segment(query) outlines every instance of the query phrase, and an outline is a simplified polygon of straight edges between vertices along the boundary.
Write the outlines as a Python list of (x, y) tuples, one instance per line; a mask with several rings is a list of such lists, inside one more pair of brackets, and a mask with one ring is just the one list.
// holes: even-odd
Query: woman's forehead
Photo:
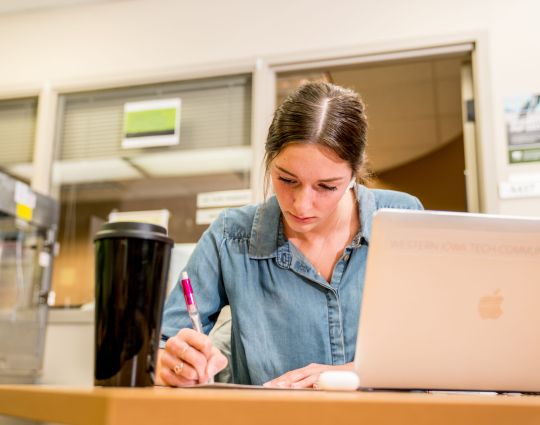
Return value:
[(334, 179), (338, 177), (343, 178), (348, 178), (351, 172), (348, 162), (340, 158), (329, 148), (314, 144), (294, 144), (283, 148), (273, 161), (274, 166), (278, 169), (298, 177), (303, 176), (312, 178), (317, 177), (316, 180), (321, 180)]

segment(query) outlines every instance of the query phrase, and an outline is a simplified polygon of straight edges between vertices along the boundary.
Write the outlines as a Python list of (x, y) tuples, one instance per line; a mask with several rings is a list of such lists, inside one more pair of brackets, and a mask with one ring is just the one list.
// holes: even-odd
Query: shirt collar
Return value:
[(252, 259), (261, 259), (276, 258), (278, 265), (283, 268), (289, 268), (291, 261), (291, 257), (288, 244), (288, 240), (285, 236), (281, 218), (282, 216), (277, 198), (273, 195), (266, 202), (259, 205), (256, 211), (251, 232), (249, 251), (249, 257)]
[(375, 198), (372, 190), (362, 185), (355, 184), (354, 189), (358, 202), (359, 212), (360, 210), (359, 219), (359, 230), (355, 238), (352, 243), (352, 245), (357, 245), (361, 243), (362, 238), (366, 240), (369, 244), (371, 234), (371, 230), (373, 215), (377, 208)]
[[(275, 258), (279, 266), (283, 268), (289, 268), (291, 261), (291, 254), (289, 249), (288, 240), (284, 233), (281, 210), (274, 194), (264, 204), (260, 204), (256, 211), (251, 232), (249, 251), (249, 257), (252, 259), (264, 259)], [(373, 213), (376, 211), (376, 204), (374, 196), (371, 190), (361, 185), (355, 184), (354, 189), (357, 198), (360, 213), (359, 222), (359, 230), (351, 245), (355, 246), (360, 244), (363, 237), (369, 243)]]

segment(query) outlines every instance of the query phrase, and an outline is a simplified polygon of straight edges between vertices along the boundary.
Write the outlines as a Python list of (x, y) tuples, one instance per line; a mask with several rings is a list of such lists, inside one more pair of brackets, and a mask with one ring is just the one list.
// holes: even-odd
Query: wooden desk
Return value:
[(155, 425), (182, 424), (199, 425), (310, 424), (332, 424), (336, 425), (355, 424), (431, 424), (461, 424), (482, 425), (507, 424), (540, 424), (540, 396), (528, 396), (433, 395), (429, 394), (297, 391), (233, 390), (155, 388), (134, 389), (126, 388), (78, 388), (43, 386), (0, 386), (0, 415), (9, 415), (38, 421), (77, 425)]

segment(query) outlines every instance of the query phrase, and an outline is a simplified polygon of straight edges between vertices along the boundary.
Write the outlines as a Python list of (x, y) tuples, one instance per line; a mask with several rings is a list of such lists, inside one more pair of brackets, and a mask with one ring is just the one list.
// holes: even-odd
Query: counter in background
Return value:
[(44, 384), (83, 385), (93, 385), (94, 381), (93, 373), (94, 369), (94, 310), (70, 309), (49, 309), (47, 327), (45, 335), (45, 342), (43, 364), (43, 373), (40, 381)]
[[(41, 384), (64, 385), (73, 385), (92, 386), (94, 382), (94, 310), (70, 309), (49, 309), (47, 327), (45, 335), (45, 341), (43, 365), (43, 372), (40, 380)], [(230, 306), (225, 306), (218, 318), (214, 331), (231, 318)]]
[[(77, 385), (94, 385), (94, 308), (89, 308), (88, 310), (77, 308), (66, 309), (60, 308), (49, 308), (45, 339), (43, 372), (40, 382), (44, 384)], [(172, 291), (196, 244), (175, 244), (172, 254), (167, 295)], [(227, 311), (222, 317), (222, 321), (231, 316)]]

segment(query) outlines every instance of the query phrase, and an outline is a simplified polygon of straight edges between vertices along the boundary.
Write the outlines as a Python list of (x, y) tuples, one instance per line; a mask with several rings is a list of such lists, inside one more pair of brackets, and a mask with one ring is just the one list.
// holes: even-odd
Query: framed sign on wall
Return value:
[(540, 162), (540, 94), (515, 96), (505, 98), (504, 103), (508, 139), (509, 159), (510, 163)]
[(181, 98), (172, 98), (146, 101), (130, 102), (124, 104), (124, 121), (122, 143), (123, 149), (178, 145), (179, 144), (180, 134), (180, 122)]

